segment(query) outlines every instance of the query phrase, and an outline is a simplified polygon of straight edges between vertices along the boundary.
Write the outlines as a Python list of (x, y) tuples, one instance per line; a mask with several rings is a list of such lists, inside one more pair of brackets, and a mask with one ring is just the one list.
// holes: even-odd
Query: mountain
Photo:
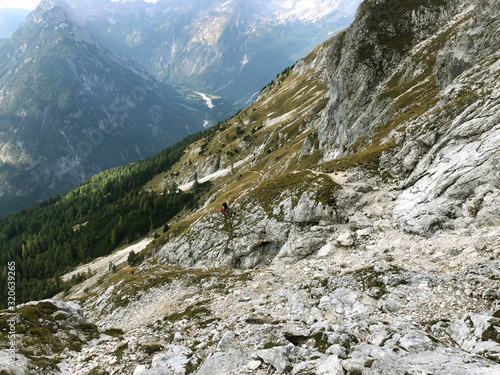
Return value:
[(207, 112), (208, 119), (213, 123), (223, 119), (249, 104), (255, 99), (261, 88), (275, 78), (276, 74), (291, 65), (304, 56), (317, 45), (345, 28), (352, 20), (359, 0), (326, 0), (260, 1), (226, 0), (189, 2), (176, 0), (160, 0), (155, 2), (133, 1), (90, 0), (82, 1), (70, 0), (69, 3), (82, 20), (85, 28), (98, 39), (100, 43), (116, 53), (136, 61), (154, 74), (159, 80), (187, 89), (185, 96), (192, 97), (203, 93), (212, 99), (213, 108)]
[[(3, 264), (14, 261), (24, 282), (31, 282), (42, 295), (45, 291), (36, 283), (62, 291), (52, 299), (19, 305), (19, 368), (26, 371), (156, 374), (161, 373), (224, 374), (495, 374), (500, 373), (500, 188), (498, 184), (500, 83), (500, 17), (496, 0), (420, 0), (365, 0), (359, 7), (355, 21), (345, 31), (323, 43), (266, 87), (255, 102), (228, 120), (151, 160), (100, 175), (79, 191), (0, 220)], [(60, 273), (47, 274), (60, 243), (67, 247), (73, 264), (86, 256), (80, 245), (105, 237), (116, 243), (118, 251), (69, 271), (64, 262)], [(98, 212), (108, 212), (128, 241), (140, 239), (130, 217), (126, 217), (128, 204), (140, 222), (150, 213), (149, 234), (133, 244), (113, 233), (113, 225), (101, 233)], [(191, 204), (174, 206), (169, 220), (156, 219), (173, 197)], [(58, 209), (67, 212), (68, 227), (60, 229)], [(8, 314), (0, 313), (0, 326), (9, 329)], [(2, 340), (0, 355), (7, 356), (8, 341)], [(0, 283), (7, 285), (8, 268), (3, 268)], [(222, 214), (222, 203), (229, 203), (230, 212)], [(86, 241), (79, 237), (90, 227)]]
[(0, 8), (0, 40), (4, 38), (8, 38), (15, 30), (24, 20), (30, 12), (29, 10), (22, 9)]
[(129, 163), (155, 154), (169, 144), (203, 128), (204, 114), (198, 110), (203, 104), (187, 104), (170, 86), (158, 82), (136, 64), (116, 56), (99, 45), (94, 38), (81, 28), (63, 1), (45, 0), (0, 48), (0, 213), (4, 215), (14, 210), (23, 208), (57, 193), (64, 193), (102, 170)]

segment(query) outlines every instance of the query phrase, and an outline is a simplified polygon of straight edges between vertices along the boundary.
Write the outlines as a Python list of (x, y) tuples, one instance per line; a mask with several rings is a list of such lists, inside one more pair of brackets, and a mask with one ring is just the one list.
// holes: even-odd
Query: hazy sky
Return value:
[[(19, 8), (33, 10), (38, 4), (41, 0), (0, 0), (0, 8)], [(143, 0), (146, 2), (152, 3), (156, 3), (158, 1), (156, 0)], [(117, 0), (110, 0), (113, 1), (119, 1)]]
[(33, 10), (40, 1), (41, 0), (0, 0), (0, 8), (21, 8), (26, 9)]

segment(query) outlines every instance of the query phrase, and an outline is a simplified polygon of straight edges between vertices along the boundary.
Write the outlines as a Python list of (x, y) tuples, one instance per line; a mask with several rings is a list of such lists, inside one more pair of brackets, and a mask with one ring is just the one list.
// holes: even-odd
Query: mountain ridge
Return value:
[(2, 155), (3, 215), (13, 210), (25, 207), (51, 195), (64, 192), (84, 181), (97, 172), (149, 156), (191, 132), (203, 129), (203, 116), (198, 110), (201, 106), (194, 103), (188, 104), (168, 85), (159, 83), (138, 65), (116, 56), (101, 47), (91, 35), (79, 27), (63, 1), (46, 1), (42, 2), (10, 39), (2, 45), (4, 56), (1, 66), (2, 72)]
[[(155, 74), (159, 80), (185, 88), (190, 96), (194, 90), (213, 96), (215, 108), (207, 114), (211, 119), (217, 121), (227, 117), (251, 102), (258, 91), (273, 78), (275, 73), (294, 63), (316, 45), (348, 25), (354, 14), (356, 1), (333, 1), (313, 2), (297, 1), (278, 4), (267, 2), (218, 1), (214, 2), (199, 2), (196, 9), (182, 2), (159, 2), (155, 4), (142, 4), (138, 8), (136, 2), (116, 3), (102, 2), (98, 4), (99, 13), (91, 12), (79, 2), (69, 3), (82, 14), (86, 28), (99, 38), (102, 43), (119, 54), (132, 58)], [(311, 21), (295, 19), (305, 14), (302, 8), (321, 13), (321, 18)], [(289, 13), (295, 14), (294, 18), (287, 18)], [(216, 115), (212, 113), (220, 108), (221, 112)], [(140, 27), (143, 23), (150, 26)]]

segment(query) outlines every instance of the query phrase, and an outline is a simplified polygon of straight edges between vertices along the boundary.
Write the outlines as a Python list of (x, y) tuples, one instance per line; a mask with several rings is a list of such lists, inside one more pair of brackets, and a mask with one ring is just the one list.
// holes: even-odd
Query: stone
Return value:
[(364, 228), (366, 229), (362, 229), (356, 230), (356, 233), (357, 237), (369, 237), (372, 232), (372, 228)]
[(357, 192), (366, 193), (370, 192), (374, 190), (374, 187), (370, 185), (360, 185), (355, 188), (355, 189)]
[(289, 220), (298, 223), (316, 223), (322, 221), (330, 222), (332, 221), (336, 221), (336, 216), (335, 212), (333, 208), (325, 204), (320, 202), (316, 202), (308, 193), (303, 193), (297, 204), (290, 214), (285, 214), (285, 220)]
[(316, 368), (318, 363), (317, 359), (313, 361), (305, 361), (298, 364), (294, 366), (292, 370), (291, 375), (316, 374)]
[(253, 357), (261, 359), (264, 362), (272, 366), (280, 373), (284, 373), (292, 369), (291, 365), (290, 360), (288, 356), (290, 349), (288, 346), (280, 346), (276, 347), (257, 351), (253, 356)]
[(134, 372), (134, 375), (185, 375), (186, 371), (186, 366), (188, 362), (188, 356), (192, 356), (192, 351), (188, 348), (175, 345), (169, 345), (166, 349), (166, 353), (156, 354), (153, 358), (150, 370), (142, 365), (137, 366)]
[(29, 375), (28, 366), (28, 359), (23, 355), (17, 352), (16, 353), (16, 362), (11, 361), (11, 357), (9, 352), (0, 349), (0, 373), (10, 374), (15, 375)]
[(335, 248), (335, 247), (332, 243), (328, 243), (321, 247), (317, 255), (319, 258), (328, 256)]
[(330, 346), (329, 346), (325, 352), (327, 354), (335, 355), (336, 356), (340, 358), (345, 358), (347, 357), (347, 353), (345, 348), (339, 344), (334, 344)]
[(228, 352), (238, 347), (237, 340), (238, 340), (236, 334), (232, 331), (227, 331), (222, 337), (217, 345), (217, 351)]
[(321, 375), (344, 375), (344, 371), (339, 359), (336, 355), (331, 355), (333, 356), (329, 356), (326, 360), (320, 361), (317, 367), (316, 374)]
[(240, 350), (236, 350), (228, 353), (221, 352), (217, 352), (204, 362), (201, 367), (197, 370), (196, 375), (203, 375), (229, 374), (239, 369), (244, 368), (249, 361), (247, 354)]
[(342, 246), (349, 247), (353, 245), (354, 244), (354, 240), (352, 237), (351, 233), (348, 231), (343, 231), (337, 238), (337, 242)]
[(174, 341), (177, 342), (181, 341), (183, 340), (183, 336), (181, 332), (176, 332), (174, 335)]
[(138, 365), (135, 369), (133, 375), (138, 375), (147, 374), (147, 370), (145, 365)]
[(493, 301), (500, 298), (500, 294), (498, 290), (493, 288), (487, 288), (483, 293), (482, 298), (492, 301)]
[(390, 298), (379, 301), (378, 305), (379, 309), (385, 312), (393, 313), (399, 311), (402, 307), (402, 305), (398, 302), (392, 299), (391, 300)]
[(356, 214), (349, 217), (349, 226), (352, 231), (355, 231), (363, 229), (372, 227), (372, 223), (367, 217), (362, 214), (356, 213)]
[(433, 346), (432, 340), (422, 334), (418, 332), (411, 332), (404, 336), (400, 339), (399, 346), (408, 352), (416, 353), (421, 352), (428, 351), (432, 350)]
[(256, 370), (261, 366), (262, 362), (258, 360), (252, 360), (254, 361), (250, 361), (246, 366), (247, 369), (252, 371), (255, 370)]

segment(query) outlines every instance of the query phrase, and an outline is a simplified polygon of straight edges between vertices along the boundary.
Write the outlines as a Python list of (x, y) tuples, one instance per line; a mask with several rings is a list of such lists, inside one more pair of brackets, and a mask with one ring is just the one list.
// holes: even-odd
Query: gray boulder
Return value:
[(289, 356), (290, 352), (290, 346), (280, 346), (276, 347), (257, 351), (253, 356), (254, 358), (259, 359), (268, 364), (272, 366), (280, 373), (284, 373), (292, 370), (292, 367)]

